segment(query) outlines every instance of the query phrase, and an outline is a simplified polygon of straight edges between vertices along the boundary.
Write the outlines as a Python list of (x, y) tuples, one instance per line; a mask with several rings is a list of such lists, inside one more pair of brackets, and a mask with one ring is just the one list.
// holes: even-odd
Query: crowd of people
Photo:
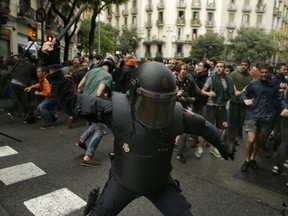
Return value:
[[(272, 171), (276, 174), (284, 173), (284, 167), (288, 168), (288, 141), (286, 136), (288, 127), (286, 94), (287, 88), (287, 64), (279, 63), (274, 66), (264, 63), (256, 63), (252, 65), (248, 59), (243, 59), (239, 65), (230, 65), (226, 66), (225, 62), (214, 59), (204, 59), (198, 62), (188, 57), (181, 59), (172, 58), (165, 60), (160, 56), (151, 61), (161, 62), (168, 67), (175, 78), (178, 87), (177, 100), (186, 109), (202, 116), (217, 127), (222, 136), (222, 142), (232, 142), (235, 147), (239, 147), (239, 140), (243, 138), (244, 130), (247, 135), (245, 144), (246, 156), (240, 168), (242, 172), (247, 172), (249, 168), (257, 169), (256, 155), (264, 155), (273, 159), (273, 166)], [(46, 68), (30, 61), (28, 54), (18, 64), (15, 56), (7, 60), (1, 57), (1, 90), (2, 96), (11, 98), (13, 105), (7, 114), (12, 118), (22, 115), (24, 123), (33, 123), (38, 117), (43, 123), (40, 129), (46, 129), (55, 127), (60, 109), (52, 92)], [(138, 67), (145, 61), (138, 61), (133, 53), (114, 56), (109, 53), (103, 55), (96, 55), (91, 58), (87, 56), (76, 56), (72, 60), (61, 64), (65, 77), (69, 78), (73, 83), (74, 92), (97, 97), (111, 97), (111, 92), (119, 92), (126, 93), (129, 89), (130, 81)], [(89, 127), (80, 137), (76, 144), (87, 151), (81, 163), (82, 165), (91, 166), (102, 164), (92, 159), (97, 147), (105, 133), (105, 125), (98, 123), (90, 123)], [(219, 151), (202, 137), (184, 133), (176, 137), (174, 150), (177, 151), (177, 158), (181, 163), (186, 163), (185, 150), (187, 139), (192, 140), (192, 145), (196, 148), (194, 157), (201, 159), (206, 146), (210, 146), (210, 154), (221, 159)], [(71, 128), (76, 116), (67, 116), (67, 128)], [(85, 144), (91, 136), (90, 144)]]

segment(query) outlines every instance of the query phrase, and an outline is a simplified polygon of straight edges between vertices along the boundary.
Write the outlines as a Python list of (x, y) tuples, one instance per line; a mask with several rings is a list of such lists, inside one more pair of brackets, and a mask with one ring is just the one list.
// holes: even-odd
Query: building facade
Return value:
[(272, 31), (287, 31), (288, 21), (288, 0), (192, 0), (131, 0), (127, 3), (122, 5), (114, 5), (112, 8), (112, 13), (106, 13), (106, 21), (119, 30), (120, 35), (126, 30), (136, 30), (140, 41), (140, 47), (136, 50), (137, 57), (153, 58), (158, 55), (168, 58), (174, 57), (179, 58), (188, 57), (193, 49), (191, 46), (191, 41), (199, 36), (204, 34), (210, 31), (219, 33), (225, 37), (226, 43), (229, 43), (229, 40), (237, 35), (237, 29), (253, 27), (259, 28), (268, 33)]
[[(0, 56), (6, 57), (11, 55), (20, 53), (31, 44), (32, 41), (34, 41), (34, 45), (28, 50), (34, 55), (38, 55), (36, 50), (42, 43), (42, 41), (46, 41), (47, 35), (52, 35), (56, 36), (63, 30), (63, 26), (61, 22), (57, 16), (53, 14), (48, 1), (44, 0), (0, 0)], [(77, 52), (76, 41), (75, 43), (72, 39), (70, 53), (70, 57), (75, 56)], [(41, 12), (40, 14), (40, 18), (37, 12), (38, 8), (43, 8), (45, 12), (45, 19), (42, 23), (38, 20), (41, 19)]]

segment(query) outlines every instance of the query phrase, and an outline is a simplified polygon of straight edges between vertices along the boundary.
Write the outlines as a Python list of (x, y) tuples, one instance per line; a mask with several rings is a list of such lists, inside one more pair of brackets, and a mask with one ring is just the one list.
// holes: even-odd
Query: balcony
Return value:
[(136, 23), (132, 23), (130, 26), (130, 27), (132, 30), (136, 30), (137, 28), (137, 24)]
[(282, 13), (279, 9), (280, 8), (276, 8), (276, 6), (273, 11), (273, 15), (277, 17), (279, 19), (281, 17)]
[(251, 5), (245, 4), (247, 5), (243, 5), (242, 10), (242, 12), (251, 12)]
[(264, 13), (266, 10), (266, 5), (264, 4), (257, 4), (256, 7), (256, 13)]
[(166, 9), (165, 8), (165, 3), (162, 1), (161, 1), (157, 3), (157, 9), (160, 10)]
[(236, 27), (236, 22), (231, 22), (233, 21), (229, 22), (228, 21), (226, 28), (231, 29), (235, 29)]
[(206, 10), (216, 10), (216, 3), (210, 3), (206, 5)]
[(190, 22), (191, 23), (191, 27), (201, 27), (201, 23), (200, 19), (196, 19), (192, 18)]
[(148, 28), (152, 28), (152, 21), (148, 21), (145, 23), (145, 27)]
[(250, 24), (246, 22), (247, 23), (242, 23), (241, 26), (243, 28), (249, 28), (250, 26)]
[(153, 10), (152, 4), (147, 4), (145, 7), (146, 12), (152, 12)]
[(192, 4), (191, 9), (198, 10), (202, 9), (201, 8), (201, 2), (200, 1), (198, 2), (194, 2), (193, 0)]
[(261, 23), (256, 23), (255, 27), (259, 29), (264, 29), (266, 27)]
[(128, 26), (124, 24), (123, 26), (122, 24), (122, 30), (124, 31), (128, 30)]
[(164, 21), (162, 19), (158, 19), (156, 22), (157, 27), (163, 27), (164, 25)]
[(10, 0), (1, 0), (0, 7), (0, 14), (4, 15), (8, 15), (10, 12)]
[(175, 58), (184, 58), (184, 53), (181, 52), (177, 53), (179, 52), (175, 53)]
[(128, 13), (128, 9), (123, 9), (122, 12), (123, 17), (124, 16), (128, 16), (129, 12)]
[(32, 22), (30, 21), (36, 22), (35, 17), (35, 11), (30, 5), (25, 3), (24, 1), (20, 1), (19, 10), (18, 14), (17, 15), (17, 20), (21, 21), (28, 24)]
[(118, 10), (116, 11), (115, 12), (115, 17), (120, 17), (120, 11)]
[(215, 26), (214, 21), (215, 20), (207, 20), (206, 22), (206, 26), (205, 24), (206, 28), (211, 28), (215, 27), (214, 24)]
[(227, 10), (230, 12), (236, 12), (237, 10), (237, 5), (233, 3), (231, 3), (230, 5), (229, 3)]
[(184, 26), (186, 24), (186, 20), (183, 18), (179, 18), (177, 19), (176, 20), (176, 25)]
[(107, 13), (107, 19), (111, 19), (112, 18), (112, 14), (111, 13)]
[(185, 9), (186, 7), (186, 1), (184, 0), (178, 0), (177, 4), (177, 8), (180, 9)]
[(133, 7), (131, 10), (131, 14), (137, 14), (138, 12), (138, 8), (137, 7)]

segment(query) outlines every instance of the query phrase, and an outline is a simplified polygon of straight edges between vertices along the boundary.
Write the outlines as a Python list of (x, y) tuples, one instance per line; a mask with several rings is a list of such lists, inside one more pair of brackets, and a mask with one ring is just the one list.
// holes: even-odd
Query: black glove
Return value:
[(226, 160), (228, 160), (230, 158), (232, 160), (234, 160), (235, 147), (232, 142), (228, 142), (228, 143), (223, 144), (219, 147), (218, 148), (219, 151), (222, 157)]

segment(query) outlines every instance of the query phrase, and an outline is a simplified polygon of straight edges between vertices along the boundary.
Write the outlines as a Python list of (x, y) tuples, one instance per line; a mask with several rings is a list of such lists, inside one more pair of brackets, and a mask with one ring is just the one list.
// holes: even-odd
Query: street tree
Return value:
[(274, 55), (276, 47), (272, 37), (271, 34), (268, 34), (261, 30), (257, 28), (241, 28), (238, 32), (237, 36), (233, 39), (231, 41), (232, 45), (231, 46), (234, 56), (234, 58), (236, 62), (240, 62), (243, 58), (247, 58), (252, 62), (264, 62), (270, 60), (273, 55)]
[(224, 53), (225, 52), (224, 37), (218, 34), (219, 33), (208, 32), (207, 34), (201, 35), (197, 38), (192, 40), (192, 44), (191, 57), (195, 59), (200, 61), (204, 59), (205, 58), (210, 58), (223, 59)]
[(276, 47), (276, 52), (275, 52), (277, 60), (280, 62), (286, 62), (288, 58), (288, 37), (286, 32), (284, 31), (274, 31), (271, 33), (274, 43), (275, 41)]
[(135, 30), (127, 30), (123, 32), (122, 35), (119, 36), (117, 45), (117, 49), (123, 53), (127, 53), (133, 51), (134, 53), (139, 46), (139, 39)]
[[(63, 23), (64, 27), (65, 28), (69, 23), (71, 19), (72, 19), (79, 8), (80, 5), (79, 4), (78, 0), (70, 0), (69, 2), (65, 1), (55, 0), (47, 0), (51, 3), (51, 7), (54, 13), (59, 16)], [(64, 47), (64, 61), (68, 60), (70, 42), (77, 28), (78, 19), (75, 23), (71, 28), (71, 30), (66, 33), (64, 37), (65, 46)]]
[[(117, 30), (112, 27), (111, 25), (107, 24), (105, 24), (101, 22), (100, 25), (101, 49), (102, 53), (105, 52), (109, 52), (113, 53), (116, 49), (116, 42)], [(85, 21), (84, 19), (81, 25), (81, 29), (78, 32), (78, 38), (81, 43), (80, 45), (80, 49), (85, 51), (86, 52), (90, 51), (89, 50), (89, 34), (91, 25), (91, 21), (90, 19), (86, 19)], [(96, 34), (95, 37), (92, 52), (98, 47), (98, 34)], [(96, 27), (98, 30), (98, 24), (100, 23), (97, 23)]]
[[(91, 19), (91, 23), (89, 35), (89, 42), (88, 40), (89, 46), (89, 53), (90, 55), (93, 53), (95, 37), (96, 23), (96, 19), (99, 14), (101, 14), (102, 11), (108, 10), (109, 13), (112, 13), (111, 7), (115, 4), (118, 5), (128, 2), (128, 0), (88, 0), (89, 6), (89, 8), (92, 13)], [(101, 41), (102, 43), (102, 39), (101, 37)]]

